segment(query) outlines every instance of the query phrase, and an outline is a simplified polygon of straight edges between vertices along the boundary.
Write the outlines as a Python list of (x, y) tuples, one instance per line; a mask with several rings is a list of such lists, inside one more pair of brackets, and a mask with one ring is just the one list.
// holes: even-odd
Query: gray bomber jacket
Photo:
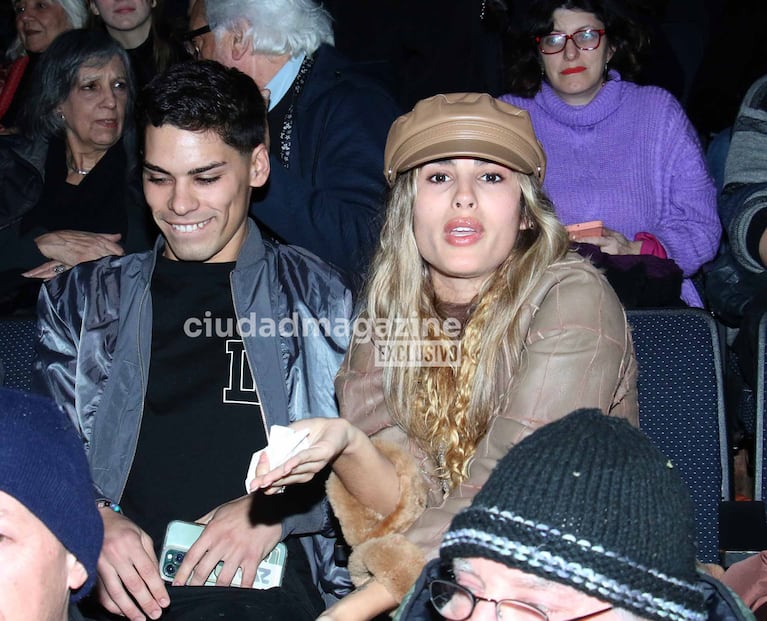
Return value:
[[(119, 501), (126, 484), (138, 441), (150, 360), (152, 325), (150, 284), (156, 258), (165, 246), (161, 237), (152, 252), (105, 258), (81, 265), (44, 284), (38, 304), (38, 342), (34, 365), (34, 390), (51, 397), (64, 408), (82, 436), (94, 481), (96, 496)], [(254, 222), (248, 221), (249, 233), (230, 278), (237, 318), (295, 319), (299, 322), (329, 319), (331, 328), (348, 324), (353, 309), (350, 288), (337, 270), (301, 248), (264, 241)], [(349, 341), (342, 329), (320, 331), (243, 335), (244, 345), (261, 400), (267, 430), (305, 417), (338, 417), (333, 382)], [(334, 537), (321, 484), (312, 497), (302, 485), (284, 494), (291, 511), (282, 521), (283, 536), (300, 535), (311, 560), (314, 578), (323, 593), (343, 594), (348, 582), (344, 571), (333, 564)]]

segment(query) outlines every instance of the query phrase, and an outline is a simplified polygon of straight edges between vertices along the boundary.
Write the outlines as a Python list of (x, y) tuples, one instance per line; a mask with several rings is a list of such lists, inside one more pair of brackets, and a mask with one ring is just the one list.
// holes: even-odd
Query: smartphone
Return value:
[[(163, 579), (169, 582), (173, 580), (179, 567), (183, 561), (186, 553), (204, 530), (204, 525), (178, 520), (174, 520), (168, 524), (163, 542), (159, 563), (160, 572)], [(266, 589), (281, 586), (287, 557), (287, 551), (284, 543), (280, 542), (261, 563), (258, 567), (256, 578), (251, 588)], [(208, 586), (214, 586), (224, 564), (220, 561), (216, 566), (203, 585)], [(242, 576), (242, 570), (238, 568), (230, 586), (237, 587), (241, 586)]]
[(568, 232), (571, 239), (576, 240), (582, 239), (588, 237), (599, 237), (603, 236), (603, 222), (600, 220), (591, 221), (568, 225), (565, 227)]

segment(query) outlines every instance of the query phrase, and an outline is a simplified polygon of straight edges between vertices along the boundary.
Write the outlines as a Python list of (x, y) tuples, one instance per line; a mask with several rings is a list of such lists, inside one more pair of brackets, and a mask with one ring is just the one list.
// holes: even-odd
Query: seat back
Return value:
[(712, 316), (701, 309), (679, 309), (643, 310), (628, 311), (627, 316), (632, 328), (639, 372), (638, 379), (639, 417), (640, 427), (660, 450), (671, 460), (688, 486), (695, 506), (699, 560), (706, 562), (719, 562), (718, 508), (721, 500), (730, 498), (730, 486), (728, 452), (725, 423), (721, 350), (717, 326)]
[(755, 467), (754, 492), (755, 500), (767, 501), (767, 464), (765, 460), (767, 456), (767, 431), (765, 427), (765, 413), (767, 396), (765, 392), (767, 381), (767, 367), (765, 363), (765, 358), (767, 346), (767, 313), (765, 313), (760, 320), (758, 333), (757, 384), (755, 388), (756, 396), (756, 420), (754, 457)]
[(15, 388), (27, 391), (31, 390), (31, 376), (34, 347), (37, 332), (36, 325), (36, 319), (32, 317), (1, 317), (0, 322), (0, 366), (4, 372), (0, 382), (4, 387)]

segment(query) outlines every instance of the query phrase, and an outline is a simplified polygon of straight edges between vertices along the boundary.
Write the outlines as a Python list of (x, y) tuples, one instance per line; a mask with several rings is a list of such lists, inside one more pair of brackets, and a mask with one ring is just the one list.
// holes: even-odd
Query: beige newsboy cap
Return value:
[(472, 157), (496, 162), (516, 171), (537, 176), (542, 182), (545, 174), (546, 158), (533, 130), (528, 112), (483, 93), (454, 93), (438, 95), (419, 101), (411, 111), (395, 120), (388, 134), (384, 157), (384, 174), (389, 185), (393, 184), (398, 174), (430, 161), (455, 157)]

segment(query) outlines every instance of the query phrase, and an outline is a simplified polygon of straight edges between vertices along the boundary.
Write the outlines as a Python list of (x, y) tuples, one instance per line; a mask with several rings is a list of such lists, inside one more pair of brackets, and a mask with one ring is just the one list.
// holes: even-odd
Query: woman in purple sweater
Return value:
[(600, 219), (604, 224), (603, 236), (579, 240), (596, 245), (606, 254), (649, 254), (674, 260), (683, 271), (682, 298), (690, 306), (702, 306), (701, 299), (689, 278), (716, 255), (722, 229), (716, 212), (716, 193), (695, 131), (677, 100), (663, 89), (622, 80), (638, 72), (637, 57), (644, 39), (635, 23), (608, 0), (544, 0), (533, 4), (526, 36), (510, 72), (510, 93), (500, 99), (528, 110), (549, 162), (544, 188), (553, 201), (560, 218), (566, 225)]

